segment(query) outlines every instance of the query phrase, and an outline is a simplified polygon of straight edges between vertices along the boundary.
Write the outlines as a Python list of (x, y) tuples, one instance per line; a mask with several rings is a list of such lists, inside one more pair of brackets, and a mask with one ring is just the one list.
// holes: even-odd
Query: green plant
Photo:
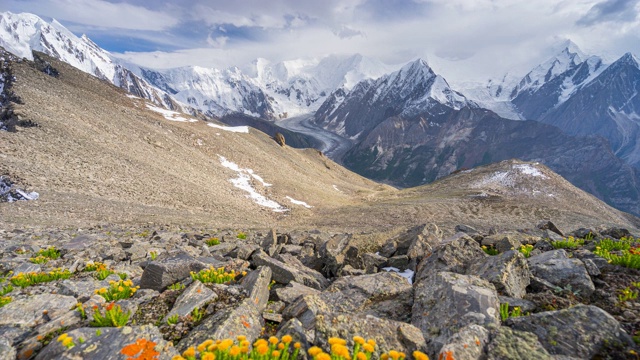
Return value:
[(181, 283), (175, 283), (167, 287), (171, 290), (181, 290), (185, 288), (185, 285)]
[(580, 294), (580, 290), (573, 290), (571, 285), (569, 284), (563, 288), (559, 286), (556, 286), (553, 290), (555, 293), (560, 294), (566, 293), (574, 296), (578, 296)]
[(193, 321), (197, 323), (197, 322), (201, 321), (204, 316), (205, 312), (206, 311), (199, 309), (201, 308), (195, 307), (197, 308), (194, 308), (190, 315)]
[(618, 298), (621, 304), (622, 303), (623, 303), (630, 300), (634, 300), (638, 298), (639, 293), (638, 290), (632, 290), (628, 287), (620, 291), (620, 294), (618, 294)]
[(73, 338), (68, 336), (67, 333), (64, 333), (58, 337), (57, 340), (57, 341), (61, 343), (61, 344), (69, 349), (73, 348), (75, 345), (73, 341)]
[(555, 249), (573, 249), (578, 247), (584, 245), (584, 239), (577, 239), (571, 236), (565, 239), (556, 241), (552, 241), (551, 244)]
[(487, 254), (491, 256), (498, 255), (499, 253), (499, 251), (492, 246), (482, 246), (482, 250)]
[[(236, 279), (236, 275), (235, 271), (228, 272), (227, 273), (223, 267), (217, 268), (212, 266), (208, 269), (204, 269), (197, 273), (193, 272), (190, 273), (192, 279), (197, 280), (203, 283), (216, 283), (221, 284), (228, 283)], [(241, 274), (244, 276), (246, 273)]]
[(40, 283), (49, 282), (57, 280), (66, 279), (70, 278), (72, 274), (68, 269), (55, 269), (49, 272), (40, 272), (20, 273), (10, 278), (10, 282), (14, 285), (19, 286), (22, 288)]
[(102, 333), (100, 329), (96, 329), (96, 336), (101, 336)]
[(509, 303), (501, 303), (500, 306), (500, 313), (501, 319), (503, 322), (510, 318), (523, 316), (522, 315), (521, 308), (517, 306), (512, 309), (514, 310), (510, 311), (509, 310)]
[(126, 313), (123, 312), (120, 306), (112, 302), (104, 306), (105, 313), (103, 314), (101, 309), (96, 305), (94, 307), (93, 319), (90, 323), (91, 326), (96, 327), (120, 327), (125, 325), (128, 321), (131, 314), (130, 311)]
[(118, 273), (119, 278), (122, 280), (126, 280), (128, 278), (128, 274), (127, 273), (121, 272), (122, 273)]
[(109, 275), (114, 274), (114, 271), (107, 269), (102, 269), (104, 270), (100, 270), (96, 271), (95, 276), (98, 280), (102, 280), (106, 279)]
[(220, 244), (219, 238), (213, 237), (206, 240), (205, 239), (205, 244), (208, 246), (214, 246)]
[(78, 310), (80, 314), (82, 320), (87, 319), (86, 310), (85, 312), (84, 306), (83, 304), (78, 302), (76, 305), (76, 310)]
[(108, 288), (104, 288), (97, 289), (94, 293), (103, 297), (107, 301), (113, 301), (123, 299), (127, 299), (133, 296), (140, 286), (134, 287), (131, 280), (120, 280), (118, 281), (110, 281), (109, 284), (110, 284)]
[(585, 235), (584, 240), (589, 241), (593, 240), (594, 238), (594, 234), (591, 232), (589, 232), (589, 233)]
[(179, 315), (177, 314), (174, 315), (167, 318), (167, 324), (169, 325), (173, 325), (177, 324), (177, 323), (179, 319)]
[(519, 250), (524, 256), (525, 258), (529, 258), (534, 247), (530, 244), (526, 244), (528, 245), (521, 245), (520, 249)]
[(156, 251), (151, 251), (149, 254), (150, 257), (152, 261), (155, 261), (156, 260), (158, 255)]
[(85, 342), (84, 338), (80, 337), (79, 336), (78, 340), (80, 344), (83, 344)]
[(8, 296), (0, 296), (0, 307), (2, 307), (8, 304), (12, 301), (12, 297)]
[(272, 288), (276, 283), (276, 282), (277, 281), (273, 280), (269, 283), (268, 288), (270, 291)]
[(243, 240), (247, 238), (247, 237), (246, 233), (242, 232), (238, 232), (237, 237), (238, 239), (242, 239)]
[(37, 252), (35, 257), (30, 258), (29, 261), (33, 263), (39, 264), (43, 264), (48, 262), (50, 260), (54, 260), (59, 258), (60, 256), (60, 251), (54, 247), (52, 246), (47, 249), (43, 249)]
[(613, 251), (621, 251), (630, 250), (631, 246), (639, 244), (637, 240), (631, 237), (624, 237), (619, 240), (613, 240), (608, 238), (600, 240), (596, 245), (596, 249), (600, 248), (599, 249), (610, 252)]
[(640, 254), (636, 253), (637, 252), (636, 248), (631, 248), (628, 250), (618, 250), (622, 255), (618, 255), (609, 251), (602, 247), (597, 246), (593, 253), (602, 257), (606, 259), (610, 264), (623, 266), (624, 267), (635, 269), (640, 269)]
[(9, 284), (1, 288), (0, 289), (0, 296), (3, 296), (13, 291), (14, 289), (12, 285), (10, 284)]
[(103, 263), (99, 262), (95, 262), (89, 261), (91, 262), (87, 262), (83, 271), (88, 272), (101, 270), (105, 270), (107, 269), (107, 265)]

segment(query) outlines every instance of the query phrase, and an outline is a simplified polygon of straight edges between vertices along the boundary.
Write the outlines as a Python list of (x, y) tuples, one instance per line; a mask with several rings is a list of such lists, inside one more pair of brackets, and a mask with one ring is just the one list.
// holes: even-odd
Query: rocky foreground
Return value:
[[(122, 229), (101, 227), (89, 229), (33, 231), (0, 229), (0, 355), (0, 359), (128, 359), (122, 349), (133, 344), (153, 344), (158, 359), (169, 359), (208, 339), (233, 339), (242, 334), (251, 343), (262, 337), (290, 335), (302, 344), (304, 352), (314, 345), (327, 349), (330, 336), (351, 340), (356, 335), (376, 340), (378, 354), (394, 349), (410, 355), (417, 349), (436, 359), (636, 359), (640, 351), (633, 337), (640, 328), (640, 304), (637, 300), (640, 272), (614, 264), (593, 253), (602, 238), (618, 239), (630, 234), (622, 228), (579, 229), (566, 234), (546, 220), (534, 228), (510, 232), (478, 231), (465, 225), (456, 226), (457, 235), (446, 238), (435, 224), (417, 226), (387, 240), (382, 246), (363, 245), (348, 234), (332, 234), (315, 231), (265, 231), (205, 230), (188, 232), (175, 228)], [(587, 239), (578, 246), (561, 249), (557, 242), (570, 235)], [(211, 283), (212, 278), (226, 279), (226, 284)]]

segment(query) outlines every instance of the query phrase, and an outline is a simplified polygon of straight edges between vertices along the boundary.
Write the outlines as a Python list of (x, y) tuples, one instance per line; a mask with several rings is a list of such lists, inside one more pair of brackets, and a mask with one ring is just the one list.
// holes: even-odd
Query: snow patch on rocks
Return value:
[(219, 155), (221, 165), (237, 173), (237, 177), (229, 180), (234, 186), (248, 193), (247, 197), (249, 198), (259, 205), (271, 209), (275, 212), (285, 212), (289, 210), (276, 202), (257, 192), (251, 183), (252, 178), (262, 183), (266, 188), (272, 185), (267, 183), (259, 176), (256, 175), (252, 169), (247, 169), (241, 168), (236, 164)]
[(211, 123), (208, 123), (207, 125), (214, 128), (219, 129), (230, 132), (241, 133), (249, 133), (249, 129), (248, 126), (223, 126)]

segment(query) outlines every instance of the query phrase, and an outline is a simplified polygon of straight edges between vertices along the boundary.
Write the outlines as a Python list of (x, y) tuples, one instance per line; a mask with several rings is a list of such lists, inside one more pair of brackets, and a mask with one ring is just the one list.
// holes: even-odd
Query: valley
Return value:
[(316, 139), (321, 145), (317, 147), (324, 154), (328, 157), (337, 161), (339, 161), (343, 156), (353, 145), (353, 141), (343, 137), (316, 125), (313, 121), (313, 116), (310, 114), (305, 114), (277, 121), (278, 125), (284, 128), (292, 131), (310, 136)]

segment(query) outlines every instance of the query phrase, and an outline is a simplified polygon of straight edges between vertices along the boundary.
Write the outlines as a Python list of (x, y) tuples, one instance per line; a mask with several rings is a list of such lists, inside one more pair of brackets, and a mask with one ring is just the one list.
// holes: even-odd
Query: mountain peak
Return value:
[(627, 52), (620, 58), (615, 62), (619, 64), (624, 64), (633, 66), (637, 68), (640, 68), (640, 60), (634, 55), (630, 52)]
[(565, 54), (571, 56), (577, 56), (577, 62), (582, 62), (583, 59), (587, 58), (587, 55), (578, 47), (579, 46), (569, 39), (566, 40), (566, 41), (562, 43), (562, 50), (559, 54)]

